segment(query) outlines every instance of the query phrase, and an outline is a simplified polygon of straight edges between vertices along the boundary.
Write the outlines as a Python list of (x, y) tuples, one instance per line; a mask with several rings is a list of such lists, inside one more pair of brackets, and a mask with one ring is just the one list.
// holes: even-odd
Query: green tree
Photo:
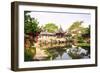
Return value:
[(54, 32), (58, 30), (58, 26), (57, 26), (53, 23), (47, 23), (44, 27), (44, 29), (48, 31), (49, 32)]
[(82, 21), (77, 21), (73, 23), (68, 30), (68, 32), (71, 32), (69, 33), (73, 35), (73, 39), (72, 39), (74, 42), (74, 44), (81, 44), (85, 43), (86, 44), (90, 44), (85, 42), (89, 41), (90, 37), (90, 26), (86, 28), (87, 27), (83, 27), (81, 24), (84, 22)]
[[(27, 37), (29, 39), (30, 45), (28, 48), (28, 50), (25, 46), (24, 57), (25, 55), (24, 60), (27, 61), (32, 61), (34, 56), (35, 56), (36, 52), (36, 47), (33, 47), (34, 45), (35, 40), (36, 36), (38, 33), (39, 31), (40, 33), (40, 28), (38, 26), (39, 22), (34, 18), (31, 18), (30, 14), (29, 16), (30, 11), (25, 11), (24, 14), (24, 28), (25, 40), (25, 42)], [(29, 45), (28, 42), (27, 45)]]
[(82, 21), (77, 21), (73, 23), (68, 30), (70, 30), (71, 32), (71, 30), (80, 28), (82, 23), (84, 22)]
[(85, 28), (84, 29), (84, 33), (83, 31), (82, 35), (87, 35), (87, 37), (90, 37), (90, 24), (89, 27)]
[(34, 33), (39, 32), (39, 27), (38, 26), (39, 22), (34, 18), (31, 18), (31, 16), (27, 14), (31, 12), (29, 11), (25, 11), (24, 14), (24, 24), (25, 26), (24, 27), (26, 35), (28, 33)]

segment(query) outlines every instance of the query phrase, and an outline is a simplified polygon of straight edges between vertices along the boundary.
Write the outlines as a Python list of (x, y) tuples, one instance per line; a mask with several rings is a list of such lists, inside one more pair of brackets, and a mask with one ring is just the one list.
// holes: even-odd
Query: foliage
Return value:
[(83, 37), (90, 37), (90, 26), (86, 28), (84, 28), (84, 32), (82, 34)]
[(80, 47), (85, 48), (83, 49), (88, 50), (89, 55), (90, 53), (90, 44), (88, 43), (78, 43), (77, 46)]
[(31, 12), (27, 11), (25, 11), (24, 14), (24, 22), (25, 28), (24, 26), (25, 32), (26, 33), (32, 33), (39, 32), (39, 27), (38, 26), (39, 22), (34, 18), (31, 18), (31, 16), (27, 14)]
[(58, 30), (58, 26), (57, 26), (53, 23), (47, 23), (44, 27), (44, 29), (48, 31), (49, 32), (54, 32)]
[(63, 48), (56, 48), (48, 49), (50, 48), (45, 48), (45, 53), (48, 55), (47, 60), (51, 60), (56, 59), (56, 58), (59, 54), (61, 59), (63, 54), (66, 50)]
[(72, 37), (71, 33), (67, 33), (66, 38), (66, 42), (67, 40), (66, 46), (67, 48), (71, 48), (72, 47), (73, 37)]
[(80, 28), (80, 27), (83, 22), (84, 21), (78, 21), (74, 22), (70, 27), (69, 30), (71, 30), (75, 29)]
[(84, 43), (84, 38), (81, 36), (77, 36), (78, 43)]
[(55, 49), (53, 49), (51, 50), (46, 48), (45, 51), (45, 53), (49, 56), (47, 58), (48, 60), (52, 60), (56, 58), (58, 55), (58, 54)]
[(78, 46), (90, 46), (90, 44), (86, 43), (78, 43), (77, 47)]
[[(67, 35), (69, 36), (66, 36), (68, 42), (68, 38), (70, 41), (70, 39), (74, 41), (74, 43), (72, 43), (80, 47), (90, 47), (90, 42), (88, 42), (90, 39), (90, 26), (88, 27), (83, 27), (80, 25), (84, 22), (82, 21), (77, 21), (73, 23), (68, 30), (68, 32), (71, 34), (75, 34), (73, 36)], [(70, 38), (69, 39), (69, 37), (70, 37)], [(71, 39), (71, 37), (72, 37), (72, 38)]]
[[(81, 24), (84, 22), (82, 21), (77, 21), (73, 23), (68, 30), (70, 31), (68, 32), (72, 32), (74, 30), (77, 35), (84, 34), (90, 34), (90, 26), (86, 28), (81, 26)], [(81, 33), (79, 33), (80, 30)]]
[(25, 57), (24, 58), (25, 61), (32, 61), (34, 56), (35, 56), (36, 52), (36, 48), (34, 47), (30, 47), (32, 48), (25, 49), (24, 54)]
[(74, 53), (71, 52), (67, 54), (73, 59), (80, 59), (81, 58), (80, 55), (79, 55), (76, 53), (72, 54)]

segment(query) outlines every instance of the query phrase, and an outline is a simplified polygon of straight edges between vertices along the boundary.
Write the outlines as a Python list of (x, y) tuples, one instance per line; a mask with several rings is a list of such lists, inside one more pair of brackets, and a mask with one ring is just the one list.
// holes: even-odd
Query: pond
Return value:
[[(46, 61), (46, 60), (71, 60), (71, 59), (87, 59), (90, 58), (90, 53), (89, 53), (89, 50), (86, 50), (86, 48), (85, 49), (81, 47), (70, 47), (69, 49), (68, 47), (65, 46), (65, 47), (60, 47), (60, 48), (58, 47), (58, 48), (56, 47), (56, 48), (45, 48), (41, 50), (44, 50), (45, 53), (47, 56), (46, 57), (43, 57), (40, 59), (40, 58), (37, 58), (36, 60), (38, 61), (44, 61), (45, 60)], [(89, 49), (89, 48), (88, 48)], [(35, 59), (34, 60), (35, 60)]]

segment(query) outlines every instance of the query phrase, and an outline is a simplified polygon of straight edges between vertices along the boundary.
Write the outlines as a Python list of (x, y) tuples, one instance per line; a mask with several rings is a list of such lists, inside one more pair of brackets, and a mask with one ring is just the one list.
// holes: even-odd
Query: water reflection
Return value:
[(73, 46), (69, 48), (65, 46), (66, 47), (54, 48), (45, 48), (41, 50), (45, 50), (44, 51), (47, 56), (48, 57), (45, 57), (41, 59), (38, 58), (36, 59), (41, 61), (44, 60), (64, 60), (77, 59), (86, 59), (90, 58), (90, 53), (88, 52), (89, 51), (81, 47), (73, 47)]

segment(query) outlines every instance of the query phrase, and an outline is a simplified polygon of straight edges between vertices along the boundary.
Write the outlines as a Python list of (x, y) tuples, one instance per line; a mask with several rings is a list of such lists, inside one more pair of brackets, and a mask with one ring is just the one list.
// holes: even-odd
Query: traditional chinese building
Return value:
[(65, 33), (61, 27), (60, 25), (60, 27), (55, 33), (55, 35), (59, 38), (61, 38), (65, 36)]

